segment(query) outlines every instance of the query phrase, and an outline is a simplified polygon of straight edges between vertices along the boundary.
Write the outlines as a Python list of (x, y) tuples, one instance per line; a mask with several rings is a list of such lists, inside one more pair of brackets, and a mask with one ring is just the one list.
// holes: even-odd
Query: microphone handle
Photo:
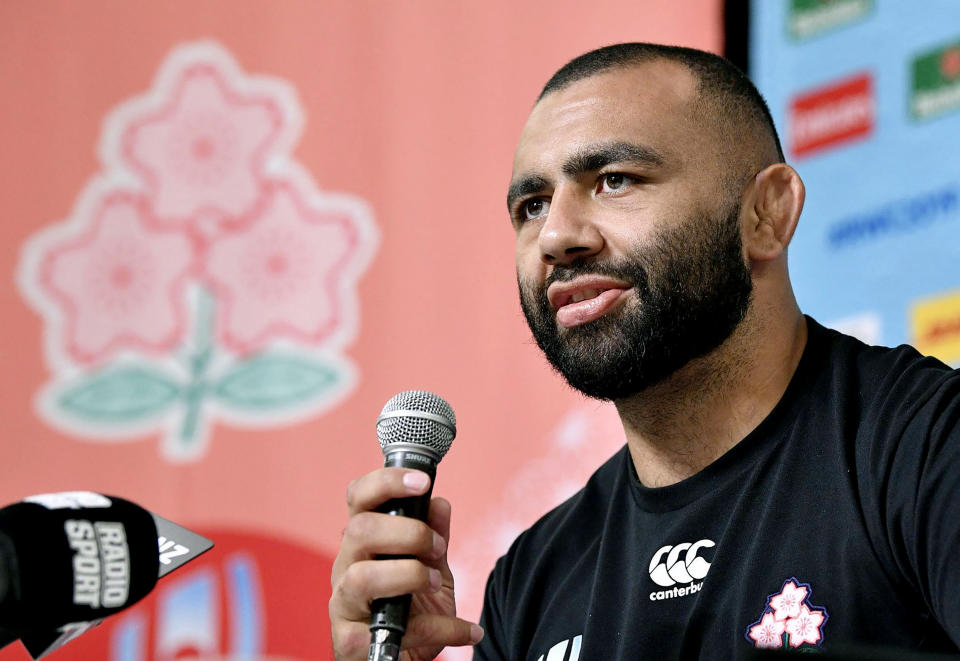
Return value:
[[(405, 632), (412, 595), (406, 594), (393, 597), (376, 599), (371, 604), (371, 615), (369, 629), (371, 633), (371, 641), (367, 661), (397, 661), (399, 657), (401, 639)], [(428, 455), (406, 449), (399, 449), (386, 455), (385, 466), (418, 469), (430, 475), (430, 487), (424, 495), (389, 500), (378, 508), (379, 512), (397, 516), (404, 516), (426, 521), (436, 472), (436, 461)], [(376, 559), (401, 559), (414, 558), (409, 555), (378, 555)]]

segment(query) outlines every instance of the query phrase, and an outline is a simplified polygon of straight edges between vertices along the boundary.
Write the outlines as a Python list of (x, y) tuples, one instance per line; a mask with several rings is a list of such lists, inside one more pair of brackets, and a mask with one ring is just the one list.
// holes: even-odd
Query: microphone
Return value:
[(75, 496), (60, 493), (36, 496), (0, 509), (0, 536), (6, 589), (0, 597), (0, 626), (18, 631), (55, 628), (68, 623), (98, 619), (122, 610), (148, 594), (157, 581), (159, 568), (156, 526), (150, 512), (124, 499), (86, 492), (74, 492)]
[[(420, 496), (392, 499), (383, 504), (378, 511), (392, 515), (412, 517), (426, 522), (437, 465), (449, 449), (456, 434), (456, 422), (453, 410), (445, 400), (432, 392), (412, 390), (398, 393), (386, 403), (377, 421), (377, 436), (385, 458), (385, 466), (417, 469), (429, 474), (431, 482), (428, 491)], [(367, 661), (395, 661), (399, 659), (401, 639), (405, 632), (411, 601), (411, 594), (394, 597), (377, 599), (372, 602), (370, 623), (371, 639)], [(413, 557), (409, 556), (382, 555), (378, 559)]]
[(0, 509), (0, 647), (20, 637), (34, 659), (43, 656), (96, 625), (104, 618), (132, 605), (150, 592), (160, 577), (212, 547), (211, 542), (125, 499), (88, 492), (65, 492), (31, 496), (23, 501)]

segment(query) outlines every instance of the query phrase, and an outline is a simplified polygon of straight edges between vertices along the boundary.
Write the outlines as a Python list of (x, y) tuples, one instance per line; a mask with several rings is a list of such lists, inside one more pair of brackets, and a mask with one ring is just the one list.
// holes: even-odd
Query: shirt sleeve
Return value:
[(947, 369), (934, 359), (914, 359), (897, 363), (884, 379), (874, 406), (866, 408), (867, 418), (861, 422), (861, 436), (865, 428), (872, 439), (861, 438), (858, 444), (858, 472), (867, 476), (869, 514), (878, 522), (878, 545), (906, 586), (920, 596), (925, 607), (955, 645), (960, 646), (960, 371)]
[(473, 661), (511, 661), (511, 657), (506, 653), (503, 646), (506, 639), (506, 633), (503, 627), (503, 606), (501, 585), (504, 559), (500, 558), (489, 577), (486, 586), (483, 606), (479, 624), (484, 630), (484, 637), (474, 648)]

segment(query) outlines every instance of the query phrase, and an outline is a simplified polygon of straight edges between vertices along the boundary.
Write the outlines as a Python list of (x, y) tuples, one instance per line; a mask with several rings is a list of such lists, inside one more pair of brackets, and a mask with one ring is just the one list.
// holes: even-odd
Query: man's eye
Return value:
[(521, 206), (520, 212), (521, 220), (531, 220), (539, 217), (545, 215), (549, 207), (549, 203), (547, 201), (540, 198), (533, 198), (524, 202)]
[(618, 173), (610, 173), (602, 176), (598, 184), (597, 192), (610, 192), (623, 189), (632, 179), (626, 175)]

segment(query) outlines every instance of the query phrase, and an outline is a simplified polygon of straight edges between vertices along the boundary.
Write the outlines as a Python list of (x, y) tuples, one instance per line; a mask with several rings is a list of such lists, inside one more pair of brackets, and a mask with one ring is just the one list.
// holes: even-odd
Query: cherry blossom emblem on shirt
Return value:
[(203, 455), (214, 420), (237, 425), (281, 425), (321, 413), (341, 399), (355, 383), (355, 370), (341, 349), (352, 340), (358, 323), (355, 284), (376, 249), (377, 235), (368, 206), (357, 197), (321, 191), (291, 155), (304, 122), (294, 88), (280, 79), (246, 74), (223, 47), (208, 41), (177, 47), (163, 63), (149, 92), (124, 102), (106, 117), (99, 152), (103, 166), (79, 195), (68, 218), (40, 231), (25, 244), (18, 275), (21, 291), (45, 320), (45, 352), (53, 376), (37, 397), (41, 416), (61, 430), (87, 438), (130, 440), (149, 432), (161, 432), (164, 456), (172, 460), (191, 460)]
[(823, 638), (823, 629), (828, 618), (827, 609), (810, 604), (811, 586), (792, 577), (784, 581), (779, 592), (769, 595), (763, 612), (759, 620), (748, 626), (745, 633), (745, 638), (757, 648), (798, 648), (812, 645), (821, 646)]

